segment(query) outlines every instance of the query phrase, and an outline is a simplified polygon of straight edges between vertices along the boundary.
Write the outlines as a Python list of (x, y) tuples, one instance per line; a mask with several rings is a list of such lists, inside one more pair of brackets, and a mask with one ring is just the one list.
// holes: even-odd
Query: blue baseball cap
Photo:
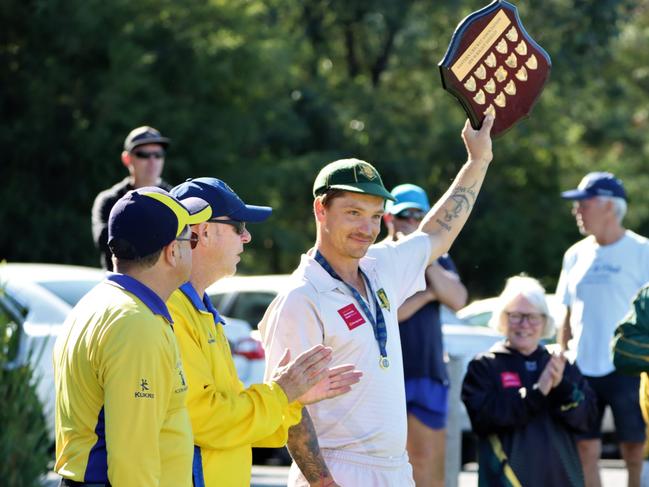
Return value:
[(426, 212), (430, 209), (430, 205), (426, 193), (421, 187), (411, 184), (401, 184), (392, 189), (391, 194), (394, 198), (394, 202), (388, 200), (386, 207), (386, 212), (395, 215), (406, 209), (412, 208), (416, 208)]
[(579, 184), (577, 189), (565, 191), (560, 194), (563, 199), (578, 200), (601, 196), (617, 197), (627, 199), (626, 193), (622, 181), (615, 177), (612, 173), (606, 172), (591, 172), (584, 177)]
[(245, 222), (260, 222), (269, 218), (272, 212), (272, 208), (265, 206), (246, 205), (232, 189), (224, 182), (216, 178), (206, 177), (190, 179), (171, 189), (171, 194), (180, 200), (184, 202), (186, 198), (197, 197), (209, 203), (212, 211), (212, 217), (226, 216), (234, 220)]
[(157, 187), (145, 187), (130, 191), (118, 200), (111, 210), (108, 221), (108, 246), (116, 257), (126, 259), (133, 259), (150, 255), (166, 246), (181, 235), (186, 226), (207, 221), (211, 216), (211, 208), (207, 202), (199, 198), (190, 198), (181, 202), (166, 191)]

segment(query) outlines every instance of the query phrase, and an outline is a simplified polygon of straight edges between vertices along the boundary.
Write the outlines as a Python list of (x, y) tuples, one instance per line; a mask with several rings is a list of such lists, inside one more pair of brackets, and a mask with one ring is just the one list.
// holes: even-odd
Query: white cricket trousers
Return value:
[[(400, 457), (385, 458), (350, 452), (342, 450), (334, 450), (322, 449), (322, 454), (329, 469), (336, 483), (342, 487), (415, 487), (412, 468), (406, 452)], [(288, 479), (288, 487), (309, 487), (309, 484), (295, 463), (290, 468)]]

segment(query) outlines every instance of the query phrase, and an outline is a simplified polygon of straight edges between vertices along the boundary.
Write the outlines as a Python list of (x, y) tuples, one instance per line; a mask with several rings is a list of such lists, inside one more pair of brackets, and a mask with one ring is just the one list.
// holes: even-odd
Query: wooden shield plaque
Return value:
[(521, 119), (527, 117), (542, 91), (551, 71), (551, 60), (548, 54), (531, 38), (522, 25), (515, 6), (503, 0), (496, 0), (484, 8), (469, 15), (457, 27), (445, 56), (439, 64), (443, 87), (458, 99), (465, 110), (474, 129), (479, 129), (487, 113), (492, 113), (496, 118), (491, 133), (493, 138), (503, 134)]

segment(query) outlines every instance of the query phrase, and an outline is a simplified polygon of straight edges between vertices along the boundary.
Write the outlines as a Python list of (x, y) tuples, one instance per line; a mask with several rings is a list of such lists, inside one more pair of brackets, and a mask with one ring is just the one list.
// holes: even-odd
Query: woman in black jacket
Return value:
[(593, 395), (575, 364), (570, 364), (561, 353), (551, 354), (540, 342), (541, 338), (552, 336), (554, 332), (554, 323), (548, 311), (544, 290), (537, 280), (528, 277), (518, 276), (509, 279), (490, 323), (505, 335), (505, 340), (470, 362), (462, 390), (462, 398), (471, 420), (473, 430), (479, 437), (479, 486), (521, 486), (525, 487), (568, 486), (583, 486), (583, 475), (573, 433), (586, 430), (596, 414)]

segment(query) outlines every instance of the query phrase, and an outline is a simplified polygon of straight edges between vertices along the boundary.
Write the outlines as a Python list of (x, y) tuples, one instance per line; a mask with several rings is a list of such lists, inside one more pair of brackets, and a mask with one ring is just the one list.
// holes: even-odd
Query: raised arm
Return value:
[(420, 225), (419, 229), (430, 236), (432, 251), (428, 264), (432, 263), (435, 259), (447, 252), (467, 220), (470, 213), (475, 203), (487, 170), (492, 159), (492, 144), (490, 132), (494, 119), (490, 116), (486, 116), (481, 129), (477, 131), (472, 128), (468, 120), (461, 134), (467, 150), (468, 159), (459, 172), (454, 181), (447, 191), (429, 211)]

